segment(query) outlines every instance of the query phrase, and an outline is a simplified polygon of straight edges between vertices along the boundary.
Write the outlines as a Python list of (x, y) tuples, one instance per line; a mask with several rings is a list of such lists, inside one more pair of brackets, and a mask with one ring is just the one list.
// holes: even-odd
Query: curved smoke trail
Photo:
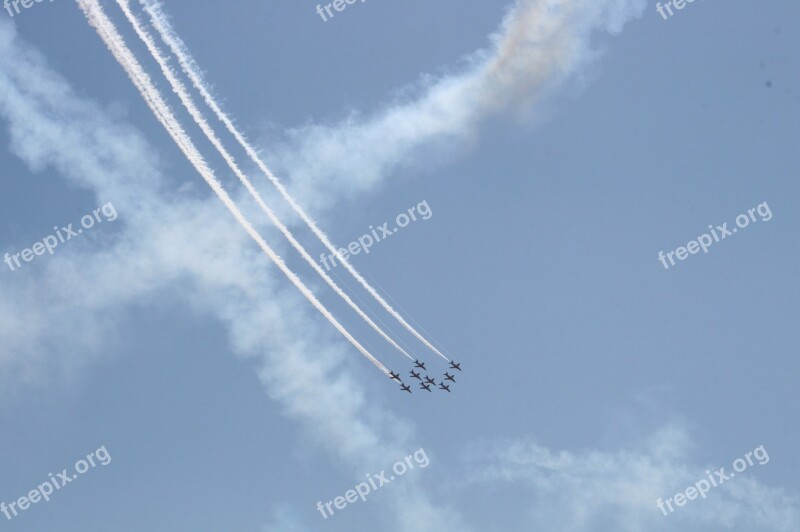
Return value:
[(389, 376), (389, 371), (344, 328), (269, 246), (247, 220), (223, 188), (175, 117), (146, 73), (128, 48), (115, 26), (106, 15), (97, 0), (76, 0), (87, 19), (126, 72), (156, 117), (191, 163), (239, 223), (264, 252), (324, 317), (363, 355), (385, 374)]
[(170, 68), (164, 55), (130, 9), (129, 0), (117, 0), (118, 4), (138, 35), (160, 67), (171, 86), (195, 122), (218, 151), (246, 189), (255, 200), (259, 207), (303, 258), (348, 305), (374, 330), (391, 345), (409, 359), (415, 359), (410, 355), (387, 334), (365, 313), (352, 300), (327, 274), (309, 254), (277, 216), (264, 202), (261, 196), (224, 146), (219, 138), (202, 115), (184, 86)]
[(151, 18), (153, 26), (178, 60), (182, 68), (203, 98), (205, 102), (245, 150), (250, 158), (266, 176), (278, 191), (327, 249), (331, 252), (366, 291), (391, 315), (407, 330), (429, 349), (447, 361), (450, 360), (436, 348), (401, 316), (361, 275), (340, 253), (327, 236), (294, 199), (278, 178), (270, 170), (247, 140), (217, 103), (209, 90), (200, 70), (183, 42), (177, 35), (169, 22), (157, 0), (139, 0)]

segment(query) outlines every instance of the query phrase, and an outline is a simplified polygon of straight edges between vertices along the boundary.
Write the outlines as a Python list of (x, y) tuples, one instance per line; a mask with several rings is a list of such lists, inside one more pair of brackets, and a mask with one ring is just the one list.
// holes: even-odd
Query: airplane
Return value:
[(408, 393), (412, 393), (410, 387), (410, 386), (402, 384), (401, 385), (401, 389), (408, 392)]
[(420, 383), (420, 389), (424, 389), (430, 392), (431, 392), (430, 385), (431, 384)]
[(401, 382), (400, 378), (399, 373), (395, 373), (390, 371), (390, 379), (395, 380), (398, 382)]
[(424, 380), (430, 384), (435, 385), (435, 380), (426, 375)]
[(450, 368), (453, 369), (457, 369), (458, 371), (462, 371), (460, 367), (460, 364), (455, 363), (454, 361), (450, 361)]
[(452, 382), (456, 382), (454, 378), (455, 377), (449, 374), (450, 373), (445, 372), (445, 380), (448, 380)]
[(449, 386), (445, 385), (444, 383), (440, 383), (439, 388), (445, 390), (449, 393), (450, 393), (450, 391)]
[(419, 373), (415, 373), (412, 369), (410, 372), (410, 375), (414, 378), (416, 378), (420, 380), (420, 381), (422, 380), (420, 375)]
[(421, 369), (425, 370), (426, 368), (424, 362), (420, 362), (419, 360), (416, 360), (414, 366), (420, 369)]

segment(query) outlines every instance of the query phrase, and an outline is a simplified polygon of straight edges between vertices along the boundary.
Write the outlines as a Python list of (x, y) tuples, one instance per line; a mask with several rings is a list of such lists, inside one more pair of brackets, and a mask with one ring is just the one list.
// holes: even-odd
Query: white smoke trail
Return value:
[(167, 59), (130, 9), (129, 0), (117, 0), (118, 4), (138, 35), (160, 67), (175, 92), (195, 122), (218, 151), (261, 209), (303, 258), (348, 305), (374, 330), (391, 345), (409, 359), (415, 359), (411, 356), (375, 323), (331, 278), (307, 252), (303, 246), (297, 241), (291, 232), (280, 220), (277, 216), (264, 202), (261, 196), (224, 146), (219, 138), (198, 109), (183, 83), (179, 80), (168, 64)]
[(402, 168), (414, 167), (424, 171), (432, 167), (430, 154), (454, 153), (474, 142), (485, 120), (502, 113), (517, 117), (529, 115), (531, 110), (542, 110), (544, 98), (558, 96), (565, 84), (580, 81), (588, 65), (599, 56), (595, 36), (617, 33), (627, 21), (642, 14), (646, 0), (516, 0), (485, 48), (469, 55), (461, 64), (440, 75), (426, 75), (413, 85), (396, 92), (399, 96), (371, 114), (350, 114), (338, 123), (316, 123), (288, 130), (288, 142), (283, 146), (271, 145), (272, 167), (293, 178), (293, 192), (304, 199), (304, 205), (325, 208), (332, 198), (359, 195)]
[(200, 70), (188, 50), (185, 44), (175, 32), (164, 13), (158, 0), (139, 0), (151, 18), (153, 26), (178, 60), (182, 68), (213, 112), (245, 150), (251, 159), (267, 177), (283, 197), (323, 244), (331, 252), (366, 291), (391, 315), (407, 330), (429, 349), (449, 362), (447, 357), (405, 320), (360, 274), (339, 252), (337, 248), (311, 218), (294, 199), (280, 181), (265, 164), (258, 154), (218, 104), (210, 92)]
[(248, 234), (319, 312), (360, 352), (385, 374), (389, 376), (389, 371), (352, 336), (317, 299), (314, 295), (267, 244), (247, 220), (223, 188), (175, 117), (146, 73), (130, 51), (114, 25), (108, 18), (97, 0), (76, 0), (90, 24), (97, 32), (118, 62), (125, 70), (158, 120), (167, 131), (184, 154)]

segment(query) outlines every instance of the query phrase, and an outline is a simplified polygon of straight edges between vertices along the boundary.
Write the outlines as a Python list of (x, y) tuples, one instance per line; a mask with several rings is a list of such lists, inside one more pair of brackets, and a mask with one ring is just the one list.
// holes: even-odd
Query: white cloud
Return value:
[(615, 530), (630, 532), (667, 530), (695, 531), (725, 530), (789, 532), (800, 529), (800, 499), (782, 489), (767, 487), (758, 481), (758, 463), (736, 477), (709, 491), (706, 499), (696, 499), (666, 516), (656, 507), (656, 500), (672, 497), (706, 476), (707, 469), (713, 471), (723, 466), (730, 472), (730, 463), (702, 464), (690, 459), (691, 442), (685, 430), (672, 427), (661, 431), (636, 448), (610, 452), (590, 450), (580, 452), (554, 451), (530, 441), (520, 440), (500, 442), (474, 449), (468, 454), (465, 470), (470, 471), (467, 481), (458, 484), (472, 488), (479, 486), (510, 489), (527, 502), (524, 518), (531, 529), (545, 531), (569, 531), (580, 532)]

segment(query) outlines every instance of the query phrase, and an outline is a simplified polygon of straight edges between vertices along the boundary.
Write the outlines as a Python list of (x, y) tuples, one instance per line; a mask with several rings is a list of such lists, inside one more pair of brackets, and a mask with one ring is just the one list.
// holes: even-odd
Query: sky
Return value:
[[(338, 246), (344, 247), (413, 207), (429, 213), (349, 259), (351, 264), (427, 338), (464, 371), (453, 370), (398, 323), (340, 266), (325, 272), (439, 381), (446, 370), (456, 375), (450, 392), (420, 390), (408, 373), (413, 364), (371, 329), (302, 259), (259, 208), (201, 131), (115, 1), (99, 2), (222, 185), (263, 238), (364, 348), (413, 387), (410, 396), (360, 354), (260, 250), (172, 139), (74, 0), (57, 0), (0, 12), (0, 256), (0, 387), (0, 530), (320, 532), (324, 531), (795, 531), (800, 529), (800, 460), (797, 455), (798, 249), (800, 133), (799, 37), (787, 23), (800, 17), (796, 2), (688, 1), (681, 10), (648, 0), (358, 1), (323, 21), (314, 2), (167, 0), (161, 8), (199, 66), (216, 99), (294, 197)], [(174, 56), (169, 63), (265, 201), (315, 259), (327, 251), (205, 105)], [(139, 0), (129, 6), (165, 54), (169, 52)]]

